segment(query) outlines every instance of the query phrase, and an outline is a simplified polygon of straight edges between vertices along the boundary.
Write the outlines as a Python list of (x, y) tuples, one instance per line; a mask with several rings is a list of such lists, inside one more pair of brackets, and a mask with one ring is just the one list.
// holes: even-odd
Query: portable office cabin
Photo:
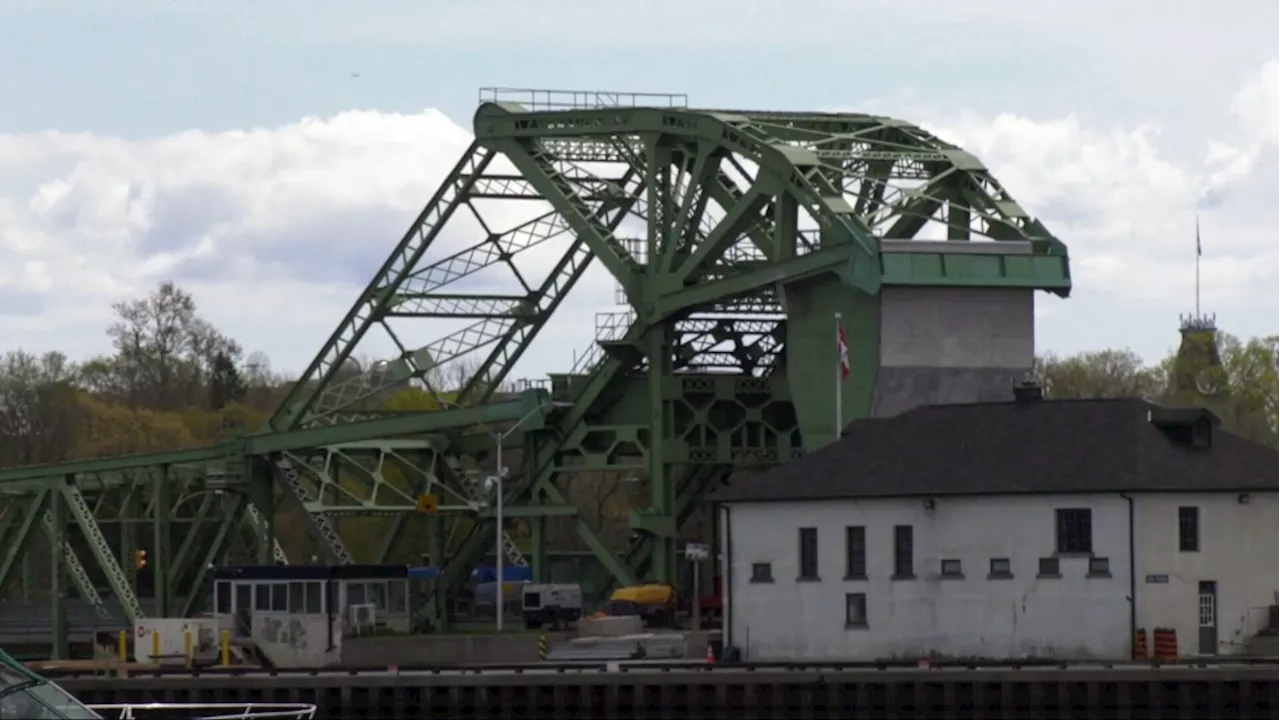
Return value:
[(408, 631), (410, 622), (408, 570), (403, 565), (271, 566), (226, 566), (214, 568), (214, 609), (216, 613), (234, 615), (241, 632), (250, 627), (254, 615), (278, 615), (321, 614), (350, 620), (350, 606), (373, 605), (379, 625), (400, 631)]

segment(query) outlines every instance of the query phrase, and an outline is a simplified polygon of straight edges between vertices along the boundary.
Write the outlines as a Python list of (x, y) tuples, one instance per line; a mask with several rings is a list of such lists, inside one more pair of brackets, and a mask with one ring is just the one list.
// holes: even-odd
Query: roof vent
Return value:
[(1024, 381), (1015, 384), (1013, 390), (1015, 402), (1020, 405), (1027, 405), (1044, 400), (1043, 388), (1037, 383), (1033, 381)]

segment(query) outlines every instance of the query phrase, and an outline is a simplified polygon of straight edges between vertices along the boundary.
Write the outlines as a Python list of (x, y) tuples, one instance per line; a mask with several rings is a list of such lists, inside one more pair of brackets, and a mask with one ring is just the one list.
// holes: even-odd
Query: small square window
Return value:
[(1055, 557), (1048, 557), (1039, 559), (1038, 577), (1060, 577), (1059, 559)]
[(867, 618), (866, 593), (848, 593), (846, 596), (846, 627), (868, 627)]
[(1091, 557), (1089, 560), (1088, 571), (1088, 575), (1092, 577), (1110, 577), (1109, 559), (1105, 557)]
[(991, 577), (1004, 578), (1012, 577), (1010, 558), (990, 558), (989, 574)]
[(962, 562), (958, 559), (943, 559), (941, 562), (941, 575), (945, 577), (962, 577)]
[(752, 565), (751, 582), (756, 583), (768, 583), (773, 582), (771, 563), (755, 563)]

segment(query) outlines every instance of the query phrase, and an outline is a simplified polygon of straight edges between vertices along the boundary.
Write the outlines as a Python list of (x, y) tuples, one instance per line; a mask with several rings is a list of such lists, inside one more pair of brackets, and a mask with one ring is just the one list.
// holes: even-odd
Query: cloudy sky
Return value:
[[(1070, 246), (1076, 281), (1073, 298), (1039, 300), (1038, 346), (1061, 353), (1126, 345), (1154, 360), (1177, 342), (1178, 313), (1192, 310), (1196, 214), (1203, 230), (1202, 301), (1226, 330), (1243, 335), (1276, 333), (1278, 324), (1277, 3), (1273, 0), (1038, 0), (1034, 2), (842, 0), (552, 0), (528, 1), (170, 0), (0, 0), (0, 348), (62, 349), (78, 359), (105, 350), (111, 302), (138, 296), (169, 278), (192, 291), (211, 320), (283, 371), (301, 371), (465, 147), (479, 86), (685, 92), (694, 107), (881, 111), (923, 124), (980, 156), (1018, 199)], [(593, 281), (516, 371), (522, 377), (565, 368), (590, 341), (592, 313), (611, 304), (608, 282)]]

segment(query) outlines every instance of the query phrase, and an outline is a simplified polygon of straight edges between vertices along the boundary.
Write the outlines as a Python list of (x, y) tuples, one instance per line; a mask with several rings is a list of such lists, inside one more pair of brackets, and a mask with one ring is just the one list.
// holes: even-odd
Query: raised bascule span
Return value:
[[(843, 422), (931, 403), (999, 398), (1032, 367), (1034, 291), (1070, 294), (1067, 247), (1017, 203), (975, 156), (905, 121), (869, 115), (690, 109), (682, 95), (485, 90), (474, 118), (474, 141), (376, 273), (264, 428), (210, 447), (0, 471), (0, 584), (18, 568), (37, 527), (52, 543), (54, 597), (67, 597), (63, 577), (96, 606), (113, 595), (126, 618), (188, 616), (205, 596), (209, 566), (226, 562), (382, 562), (394, 557), (412, 531), (442, 569), (422, 616), (433, 629), (447, 627), (446, 604), (493, 545), (496, 531), (483, 478), (494, 468), (494, 430), (512, 428), (503, 445), (515, 460), (504, 488), (505, 514), (522, 529), (504, 542), (505, 562), (530, 566), (535, 581), (547, 576), (546, 520), (564, 517), (595, 558), (581, 581), (589, 594), (643, 579), (676, 581), (678, 533), (706, 492), (738, 471), (780, 462), (835, 439), (836, 313), (848, 339), (851, 376), (839, 385)], [(600, 317), (598, 341), (577, 351), (572, 369), (508, 393), (513, 367), (533, 347), (557, 345), (544, 329), (599, 288), (589, 280), (607, 271), (625, 307)], [(644, 489), (628, 520), (630, 545), (612, 548), (570, 491), (571, 478), (601, 478), (603, 472), (635, 477)], [(338, 520), (360, 515), (390, 517), (374, 557), (353, 557)], [(287, 506), (309, 519), (312, 552), (289, 558), (275, 538), (273, 519)], [(386, 412), (386, 397), (409, 386), (437, 399), (433, 411)], [(156, 590), (139, 591), (133, 557), (145, 547)], [(445, 365), (470, 369), (445, 395), (436, 378)], [(62, 603), (54, 603), (54, 627), (67, 628)], [(385, 357), (371, 366), (353, 358)]]

